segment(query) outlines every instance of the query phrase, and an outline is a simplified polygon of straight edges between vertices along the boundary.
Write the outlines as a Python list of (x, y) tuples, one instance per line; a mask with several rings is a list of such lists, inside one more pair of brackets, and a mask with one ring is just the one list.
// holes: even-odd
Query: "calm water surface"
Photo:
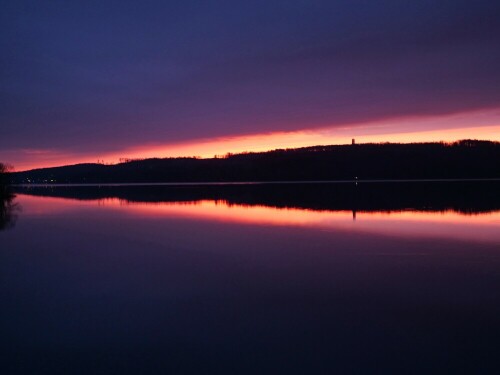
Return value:
[(292, 373), (309, 374), (357, 374), (500, 373), (500, 207), (496, 194), (499, 183), (472, 187), (461, 184), (387, 186), (249, 187), (73, 187), (19, 188), (13, 201), (5, 205), (0, 235), (0, 365), (2, 374), (268, 374)]

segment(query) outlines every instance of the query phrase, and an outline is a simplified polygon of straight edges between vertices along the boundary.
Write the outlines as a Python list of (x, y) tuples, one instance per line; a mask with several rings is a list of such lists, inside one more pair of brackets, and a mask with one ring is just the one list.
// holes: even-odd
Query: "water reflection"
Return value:
[(367, 232), (393, 236), (435, 237), (494, 242), (500, 243), (500, 211), (487, 212), (471, 214), (452, 210), (442, 211), (418, 211), (414, 210), (386, 211), (375, 211), (321, 210), (290, 208), (278, 208), (269, 206), (236, 204), (223, 200), (208, 200), (173, 202), (133, 202), (117, 198), (103, 198), (95, 200), (74, 200), (66, 198), (38, 197), (20, 194), (19, 198), (23, 203), (25, 211), (33, 215), (47, 215), (77, 213), (83, 210), (97, 209), (118, 211), (123, 215), (154, 218), (179, 218), (270, 226), (297, 226), (329, 230), (341, 230), (353, 232)]
[(18, 188), (16, 201), (24, 208), (14, 230), (0, 234), (0, 373), (11, 374), (206, 374), (367, 374), (498, 373), (500, 337), (500, 255), (498, 186), (415, 186), (363, 187), (357, 191), (354, 186), (268, 187), (140, 187)]
[(500, 181), (490, 181), (488, 182), (435, 182), (397, 183), (374, 183), (346, 184), (336, 183), (296, 184), (253, 184), (221, 185), (192, 185), (188, 186), (156, 185), (137, 186), (125, 185), (79, 186), (36, 186), (30, 185), (16, 187), (17, 192), (31, 195), (69, 198), (81, 200), (92, 200), (115, 198), (129, 202), (178, 202), (211, 200), (216, 201), (224, 201), (229, 204), (256, 205), (280, 208), (295, 208), (315, 210), (382, 211), (400, 211), (404, 210), (425, 211), (456, 211), (462, 213), (480, 213), (500, 210)]
[(9, 192), (5, 192), (0, 194), (0, 231), (14, 227), (17, 217), (17, 213), (20, 207), (14, 202), (15, 196)]
[(125, 214), (155, 217), (181, 217), (271, 226), (299, 226), (319, 228), (323, 230), (340, 229), (356, 232), (369, 232), (395, 236), (436, 237), (500, 242), (500, 213), (499, 182), (477, 183), (425, 183), (352, 185), (340, 184), (181, 186), (69, 186), (22, 187), (18, 189), (25, 206), (32, 212), (48, 214), (60, 211), (80, 210), (84, 207), (98, 206), (104, 209), (119, 210)]

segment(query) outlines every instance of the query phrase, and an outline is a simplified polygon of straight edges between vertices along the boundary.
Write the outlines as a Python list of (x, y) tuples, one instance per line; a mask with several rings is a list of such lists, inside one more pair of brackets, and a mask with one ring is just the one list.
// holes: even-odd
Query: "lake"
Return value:
[(0, 228), (0, 373), (5, 374), (357, 374), (500, 373), (500, 182), (429, 182), (284, 184), (97, 186), (15, 186), (15, 198), (3, 204)]

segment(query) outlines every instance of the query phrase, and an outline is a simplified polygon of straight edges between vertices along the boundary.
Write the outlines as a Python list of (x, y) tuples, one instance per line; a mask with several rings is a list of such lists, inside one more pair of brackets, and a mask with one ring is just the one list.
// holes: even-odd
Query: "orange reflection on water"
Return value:
[(466, 214), (455, 211), (389, 211), (385, 212), (353, 211), (328, 211), (294, 208), (280, 208), (258, 205), (233, 204), (223, 200), (206, 200), (183, 202), (161, 202), (157, 203), (131, 202), (115, 198), (109, 198), (97, 200), (78, 200), (62, 198), (40, 197), (20, 194), (18, 197), (23, 208), (24, 214), (38, 216), (93, 212), (99, 209), (99, 216), (106, 212), (126, 215), (130, 218), (151, 219), (173, 218), (271, 226), (291, 226), (318, 229), (324, 231), (347, 231), (372, 233), (387, 236), (409, 236), (492, 242), (500, 242), (500, 211), (477, 214)]

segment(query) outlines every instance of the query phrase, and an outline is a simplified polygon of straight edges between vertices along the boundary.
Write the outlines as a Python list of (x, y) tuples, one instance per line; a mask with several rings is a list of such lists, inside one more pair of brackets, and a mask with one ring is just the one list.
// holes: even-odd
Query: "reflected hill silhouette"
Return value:
[(190, 185), (104, 185), (98, 186), (72, 185), (19, 186), (15, 187), (15, 192), (36, 196), (56, 197), (81, 200), (97, 200), (114, 198), (133, 203), (189, 202), (205, 200), (224, 201), (229, 204), (248, 205), (260, 205), (278, 208), (292, 208), (316, 210), (388, 211), (416, 210), (421, 211), (455, 211), (465, 214), (473, 214), (490, 212), (500, 210), (500, 181), (475, 182), (457, 181), (453, 182), (418, 182), (352, 183), (295, 183)]

